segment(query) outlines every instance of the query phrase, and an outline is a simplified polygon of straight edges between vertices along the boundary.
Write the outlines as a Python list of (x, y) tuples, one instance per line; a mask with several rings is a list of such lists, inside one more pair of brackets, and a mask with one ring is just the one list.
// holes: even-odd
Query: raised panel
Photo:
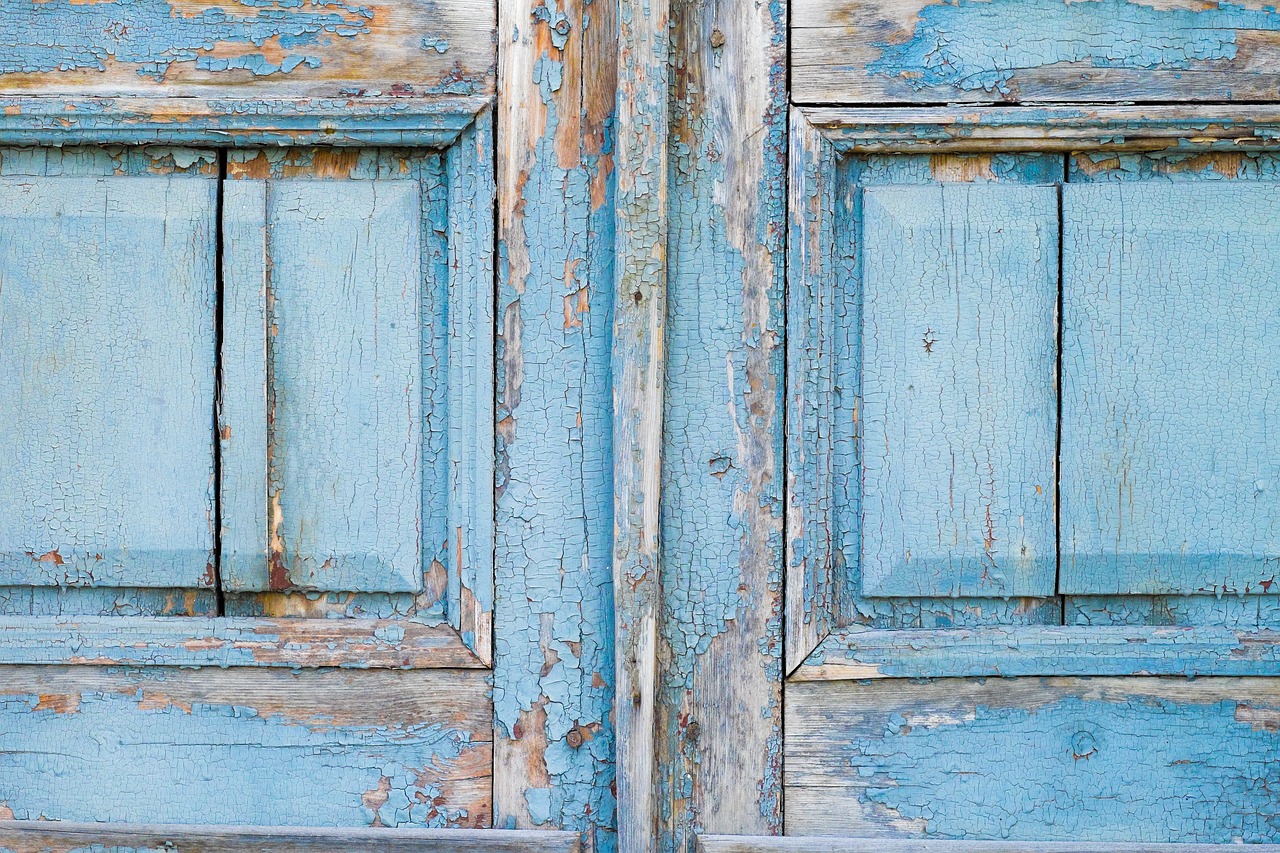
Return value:
[(157, 174), (145, 177), (7, 177), (0, 180), (0, 385), (0, 581), (15, 586), (209, 587), (214, 585), (213, 429), (216, 181), (201, 176)]
[[(230, 345), (244, 354), (226, 363), (225, 383), (245, 383), (236, 393), (248, 398), (227, 413), (245, 416), (244, 422), (228, 422), (231, 442), (241, 430), (244, 449), (232, 453), (223, 495), (242, 511), (233, 523), (249, 531), (245, 557), (227, 565), (230, 590), (307, 589), (412, 592), (421, 588), (422, 414), (420, 323), (420, 291), (423, 286), (420, 183), (412, 180), (314, 181), (298, 179), (273, 182), (233, 181), (233, 226), (226, 234), (228, 256), (237, 259), (228, 282), (235, 321)], [(263, 218), (255, 226), (239, 213), (242, 200)], [(265, 337), (256, 321), (257, 316), (265, 318)], [(261, 344), (265, 360), (255, 362)]]
[(1152, 181), (1069, 185), (1064, 191), (1064, 290), (1062, 447), (1062, 592), (1069, 594), (1231, 594), (1280, 592), (1274, 583), (1280, 561), (1280, 404), (1272, 393), (1280, 377), (1269, 342), (1280, 329), (1280, 310), (1272, 285), (1280, 275), (1274, 220), (1280, 205), (1280, 185), (1253, 181), (1223, 183)]
[(863, 200), (862, 507), (863, 593), (874, 596), (1043, 596), (1053, 594), (1055, 563), (1054, 495), (1057, 262), (1057, 195), (1053, 187), (942, 184), (930, 186), (869, 187)]

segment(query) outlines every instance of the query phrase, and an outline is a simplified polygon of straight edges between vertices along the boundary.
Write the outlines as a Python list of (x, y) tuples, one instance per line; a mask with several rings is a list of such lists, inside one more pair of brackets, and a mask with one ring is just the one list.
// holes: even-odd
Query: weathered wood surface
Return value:
[[(97, 178), (107, 166), (101, 159), (60, 157), (33, 165), (22, 152), (7, 151), (12, 171), (0, 181), (0, 316), (0, 444), (0, 582), (15, 585), (213, 587), (213, 445), (210, 427), (214, 388), (216, 182), (198, 172), (168, 174), (160, 161), (145, 167), (152, 175), (122, 163), (123, 175)], [(13, 172), (53, 170), (53, 176), (17, 177)], [(174, 156), (195, 163), (202, 154), (178, 151)]]
[(669, 160), (670, 10), (667, 0), (621, 0), (620, 13), (616, 167), (618, 171), (613, 344), (614, 443), (614, 562), (617, 772), (619, 848), (627, 853), (651, 853), (659, 847), (656, 732), (660, 590), (660, 524), (664, 392), (665, 388), (669, 221)]
[[(982, 841), (945, 841), (920, 839), (850, 838), (813, 836), (807, 837), (757, 837), (722, 835), (698, 837), (699, 853), (1234, 853), (1239, 853), (1239, 845), (1080, 842)], [(1252, 853), (1278, 853), (1280, 845), (1258, 845), (1246, 848)]]
[(1278, 486), (1276, 423), (1280, 415), (1270, 391), (1280, 378), (1266, 342), (1280, 325), (1270, 283), (1280, 276), (1280, 254), (1272, 249), (1280, 186), (1257, 181), (1160, 183), (1112, 182), (1066, 186), (1063, 200), (1064, 264), (1062, 460), (1062, 592), (1070, 594), (1280, 594), (1275, 563), (1280, 559), (1280, 504), (1273, 497)]
[(1280, 684), (1276, 679), (1186, 678), (1026, 679), (799, 683), (786, 687), (786, 826), (788, 834), (1062, 841), (1253, 843), (1280, 840), (1275, 818), (1275, 789), (1280, 780)]
[(1106, 105), (1006, 107), (984, 106), (842, 108), (820, 107), (798, 108), (838, 151), (870, 153), (961, 152), (1009, 153), (1018, 152), (1069, 152), (1086, 150), (1147, 151), (1176, 148), (1183, 151), (1214, 150), (1241, 152), (1263, 149), (1280, 137), (1280, 109), (1272, 105), (1234, 104), (1226, 105), (1191, 104), (1150, 106)]
[(868, 596), (1044, 596), (1053, 595), (1056, 552), (1054, 501), (1056, 416), (1057, 193), (1054, 188), (1001, 185), (938, 185), (865, 188), (860, 213), (862, 308), (861, 354), (841, 354), (860, 361), (862, 416), (862, 591)]
[(827, 681), (889, 678), (1050, 676), (1066, 673), (1082, 676), (1155, 675), (1206, 676), (1280, 676), (1280, 634), (1273, 630), (1239, 630), (1211, 625), (1187, 627), (1035, 626), (993, 626), (965, 629), (911, 629), (851, 631), (830, 635), (791, 675), (791, 681)]
[(659, 790), (663, 812), (658, 841), (661, 849), (688, 849), (696, 831), (774, 832), (780, 830), (783, 520), (783, 358), (786, 186), (786, 3), (725, 4), (694, 0), (677, 0), (670, 5), (671, 34), (667, 360), (662, 471), (660, 679), (658, 722)]
[(792, 96), (797, 103), (903, 103), (1070, 101), (1176, 101), (1275, 100), (1280, 93), (1280, 75), (1274, 65), (1280, 42), (1280, 13), (1264, 3), (1205, 5), (1188, 0), (1152, 4), (1126, 0), (962, 0), (958, 2), (924, 0), (797, 0), (792, 15)]
[(491, 825), (491, 705), (484, 671), (372, 672), (144, 668), (125, 671), (84, 667), (16, 667), (5, 670), (0, 686), (0, 801), (6, 818), (154, 823), (365, 826), (484, 827)]
[(614, 2), (504, 0), (500, 9), (501, 83), (498, 102), (499, 352), (496, 576), (499, 590), (495, 616), (495, 825), (580, 830), (586, 849), (606, 853), (616, 848), (612, 701), (614, 677), (612, 566), (612, 411), (610, 359), (614, 244), (614, 127), (618, 24)]
[(485, 853), (578, 853), (580, 847), (577, 833), (449, 829), (323, 829), (292, 827), (262, 828), (218, 826), (152, 825), (108, 825), (92, 823), (0, 821), (0, 851), (7, 853), (80, 853), (108, 848), (115, 853), (297, 853), (456, 853), (461, 850)]
[(335, 667), (387, 669), (441, 667), (483, 667), (483, 663), (450, 626), (425, 624), (408, 619), (328, 618), (291, 618), (195, 617), (153, 618), (160, 608), (152, 607), (142, 614), (117, 615), (115, 609), (99, 608), (95, 615), (57, 616), (40, 611), (28, 616), (0, 616), (0, 664), (58, 664), (123, 666), (246, 667), (260, 666), (296, 668)]
[(315, 97), (346, 99), (370, 96), (492, 95), (496, 83), (495, 3), (460, 0), (382, 0), (367, 4), (337, 0), (304, 4), (287, 0), (109, 0), (86, 4), (68, 0), (13, 0), (0, 9), (0, 86), (6, 94), (213, 98), (234, 96)]

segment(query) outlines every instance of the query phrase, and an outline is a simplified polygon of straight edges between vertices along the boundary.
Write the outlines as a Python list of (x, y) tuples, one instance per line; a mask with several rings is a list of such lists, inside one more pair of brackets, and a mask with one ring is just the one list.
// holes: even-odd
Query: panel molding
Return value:
[[(992, 156), (1094, 152), (1252, 152), (1280, 147), (1280, 107), (1211, 104), (1174, 106), (843, 108), (792, 106), (790, 121), (787, 318), (787, 453), (785, 665), (788, 677), (803, 681), (897, 677), (1086, 674), (1275, 674), (1277, 659), (1265, 645), (1275, 639), (1270, 632), (1204, 628), (1169, 634), (1165, 628), (1121, 628), (1115, 635), (1062, 633), (1058, 625), (1041, 625), (1032, 613), (1023, 625), (981, 629), (878, 629), (841, 631), (840, 586), (831, 539), (834, 534), (834, 484), (830, 472), (835, 451), (831, 429), (837, 378), (832, 365), (840, 267), (835, 224), (842, 193), (840, 165), (845, 156), (887, 154)], [(983, 599), (1025, 615), (1037, 599)], [(957, 159), (954, 174), (941, 180), (973, 180)], [(930, 168), (951, 169), (945, 160), (935, 160)], [(1064, 666), (1064, 653), (1080, 671)], [(1058, 669), (1047, 670), (1051, 656)], [(1085, 636), (1099, 637), (1095, 647)]]

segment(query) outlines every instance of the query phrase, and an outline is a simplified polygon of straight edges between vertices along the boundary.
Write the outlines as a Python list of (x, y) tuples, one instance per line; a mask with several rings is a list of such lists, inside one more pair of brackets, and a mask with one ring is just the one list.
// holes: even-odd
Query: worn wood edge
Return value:
[(368, 146), (402, 145), (444, 148), (452, 143), (493, 100), (489, 97), (292, 99), (100, 98), (78, 98), (38, 96), (0, 97), (0, 145), (139, 144), (204, 144), (250, 146), (270, 144)]
[(313, 619), (210, 617), (92, 616), (88, 617), (0, 617), (0, 665), (55, 664), (105, 666), (171, 666), (408, 669), (448, 668), (485, 669), (488, 665), (471, 651), (452, 627), (386, 619)]
[(453, 853), (459, 849), (519, 853), (578, 853), (580, 836), (573, 832), (510, 830), (264, 827), (145, 825), (4, 820), (0, 822), (0, 849), (21, 853), (68, 851), (99, 845), (116, 849), (124, 846), (206, 853), (219, 850), (228, 853), (291, 853), (295, 851), (413, 851), (417, 853)]
[(616, 244), (613, 341), (615, 533), (613, 571), (615, 606), (615, 723), (618, 848), (621, 853), (649, 853), (657, 849), (657, 636), (660, 607), (660, 500), (664, 405), (668, 216), (669, 57), (671, 53), (668, 0), (619, 0), (618, 83), (616, 106)]
[(831, 430), (834, 393), (832, 369), (822, 363), (830, 362), (836, 292), (832, 262), (834, 251), (836, 159), (832, 145), (798, 109), (790, 114), (788, 233), (786, 307), (787, 316), (786, 371), (791, 378), (786, 399), (786, 557), (784, 667), (788, 674), (798, 668), (837, 624), (831, 541), (832, 531)]
[(1221, 844), (990, 841), (947, 841), (915, 839), (857, 838), (835, 837), (764, 837), (721, 835), (703, 835), (698, 838), (697, 846), (700, 853), (1023, 853), (1150, 853), (1224, 853), (1228, 851), (1255, 851), (1259, 853), (1280, 853), (1280, 845), (1262, 844), (1239, 845)]
[(1272, 148), (1280, 142), (1280, 107), (1221, 104), (1155, 106), (1063, 106), (891, 108), (797, 108), (843, 153), (1028, 151), (1041, 152), (1069, 152), (1083, 149), (1149, 151), (1176, 148), (1190, 151), (1220, 149), (1238, 151)]
[(449, 327), (448, 336), (449, 570), (447, 612), (451, 624), (469, 648), (486, 667), (493, 664), (492, 616), (495, 584), (495, 382), (495, 330), (496, 285), (494, 261), (496, 184), (493, 109), (486, 106), (446, 154), (449, 198)]
[(793, 682), (839, 681), (892, 678), (1079, 676), (1280, 676), (1280, 630), (1237, 631), (1226, 627), (992, 626), (970, 629), (912, 629), (847, 631), (829, 636), (790, 677)]

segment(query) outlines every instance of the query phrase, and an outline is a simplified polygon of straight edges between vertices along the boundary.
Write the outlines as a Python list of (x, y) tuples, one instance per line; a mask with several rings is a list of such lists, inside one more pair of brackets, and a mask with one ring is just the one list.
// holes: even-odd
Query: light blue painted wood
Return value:
[(1280, 278), (1280, 252), (1274, 247), (1280, 186), (1255, 182), (1209, 183), (1119, 183), (1068, 186), (1064, 192), (1064, 291), (1062, 455), (1062, 592), (1069, 594), (1280, 593), (1276, 580), (1280, 556), (1280, 406), (1273, 393), (1280, 376), (1269, 342), (1280, 332), (1280, 307), (1271, 284)]
[(220, 466), (219, 481), (221, 533), (220, 548), (220, 578), (225, 592), (261, 589), (268, 561), (267, 476), (267, 307), (268, 267), (265, 181), (225, 181), (223, 188), (222, 326), (219, 413)]
[(495, 496), (495, 328), (496, 282), (494, 274), (493, 207), (496, 189), (491, 168), (486, 165), (493, 157), (493, 114), (486, 110), (449, 151), (446, 160), (449, 219), (447, 333), (448, 486), (446, 491), (448, 510), (449, 622), (484, 660), (492, 660), (491, 614), (494, 600)]
[(7, 584), (193, 587), (213, 585), (213, 515), (214, 273), (215, 181), (157, 175), (152, 177), (0, 179), (0, 353), (6, 368), (0, 371), (0, 502), (0, 582)]
[[(287, 180), (268, 186), (267, 211), (270, 263), (268, 357), (268, 523), (272, 570), (287, 577), (287, 585), (316, 589), (376, 591), (416, 591), (422, 585), (419, 524), (422, 476), (419, 449), (421, 422), (419, 300), (422, 275), (420, 249), (420, 187), (417, 181), (329, 181)], [(285, 578), (268, 578), (273, 589)]]
[(1057, 198), (1052, 187), (944, 184), (935, 186), (870, 187), (864, 194), (862, 263), (864, 294), (862, 328), (863, 593), (872, 596), (1043, 596), (1053, 593), (1055, 559), (1053, 494), (1056, 400), (1053, 391), (1056, 354), (1054, 319), (1057, 296)]

